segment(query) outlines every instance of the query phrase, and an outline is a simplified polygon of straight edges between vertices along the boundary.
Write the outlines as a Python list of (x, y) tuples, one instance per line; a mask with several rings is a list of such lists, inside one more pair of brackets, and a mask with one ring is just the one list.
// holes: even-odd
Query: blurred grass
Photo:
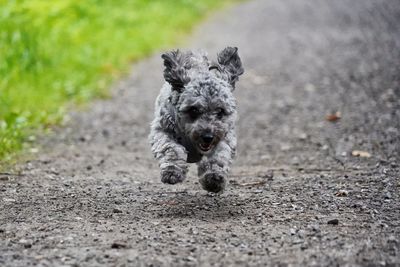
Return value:
[(30, 141), (34, 140), (33, 134), (62, 121), (68, 103), (83, 103), (95, 97), (107, 96), (107, 90), (110, 82), (127, 70), (129, 63), (146, 55), (157, 49), (169, 47), (179, 41), (184, 33), (188, 32), (196, 22), (211, 10), (233, 0), (216, 1), (212, 0), (115, 0), (57, 0), (53, 1), (39, 0), (0, 0), (0, 161), (7, 162)]

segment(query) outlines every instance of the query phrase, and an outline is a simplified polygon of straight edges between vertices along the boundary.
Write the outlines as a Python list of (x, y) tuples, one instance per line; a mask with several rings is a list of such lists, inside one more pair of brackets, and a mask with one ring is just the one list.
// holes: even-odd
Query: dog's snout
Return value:
[(207, 134), (203, 134), (201, 137), (201, 138), (203, 142), (208, 144), (212, 142), (214, 139), (214, 138), (213, 134), (209, 133), (205, 133)]

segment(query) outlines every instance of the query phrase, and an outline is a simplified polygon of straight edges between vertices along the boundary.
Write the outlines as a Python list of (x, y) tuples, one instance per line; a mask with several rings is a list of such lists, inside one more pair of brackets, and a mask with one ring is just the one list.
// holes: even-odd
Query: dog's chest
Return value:
[(188, 153), (187, 160), (188, 163), (193, 163), (198, 162), (201, 160), (202, 156), (188, 139), (184, 137), (178, 137), (178, 143), (185, 147)]

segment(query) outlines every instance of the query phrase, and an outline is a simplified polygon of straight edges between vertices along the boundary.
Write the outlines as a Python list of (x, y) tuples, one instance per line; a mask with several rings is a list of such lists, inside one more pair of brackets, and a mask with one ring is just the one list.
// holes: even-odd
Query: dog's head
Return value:
[(200, 153), (204, 155), (210, 153), (225, 136), (230, 129), (233, 129), (236, 116), (236, 101), (233, 95), (235, 84), (239, 76), (244, 73), (240, 58), (237, 53), (237, 48), (228, 47), (218, 54), (218, 63), (210, 63), (204, 56), (200, 57), (192, 53), (183, 53), (179, 51), (173, 51), (162, 55), (165, 67), (164, 75), (165, 80), (171, 85), (173, 96), (172, 102), (175, 108), (176, 120), (180, 129), (185, 135), (189, 137), (192, 143)]

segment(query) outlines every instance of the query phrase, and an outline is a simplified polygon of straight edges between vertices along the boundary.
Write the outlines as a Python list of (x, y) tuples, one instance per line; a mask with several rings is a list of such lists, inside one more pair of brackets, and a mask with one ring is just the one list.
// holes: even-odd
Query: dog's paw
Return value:
[(226, 182), (225, 181), (225, 175), (220, 173), (207, 173), (200, 179), (200, 183), (202, 187), (202, 188), (210, 192), (217, 193), (223, 191), (225, 187)]
[(166, 169), (161, 171), (161, 180), (163, 183), (170, 184), (174, 184), (182, 182), (185, 178), (185, 175), (182, 170), (176, 167), (169, 167)]

